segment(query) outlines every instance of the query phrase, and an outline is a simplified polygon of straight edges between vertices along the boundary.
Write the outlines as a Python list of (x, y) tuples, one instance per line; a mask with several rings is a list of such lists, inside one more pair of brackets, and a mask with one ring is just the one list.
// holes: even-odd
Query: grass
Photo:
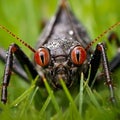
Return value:
[[(56, 92), (53, 91), (47, 82), (48, 81), (44, 79), (46, 88), (44, 90), (43, 88), (39, 89), (35, 87), (35, 81), (30, 86), (22, 80), (18, 76), (13, 73), (10, 84), (8, 90), (8, 102), (5, 106), (0, 102), (0, 117), (3, 120), (12, 120), (17, 119), (21, 120), (29, 119), (35, 120), (42, 119), (42, 120), (46, 119), (57, 120), (55, 119), (63, 120), (67, 119), (72, 120), (76, 119), (83, 120), (96, 120), (94, 119), (101, 120), (115, 120), (119, 119), (120, 87), (119, 76), (120, 68), (114, 73), (112, 75), (114, 80), (116, 97), (118, 104), (118, 108), (114, 107), (109, 101), (109, 93), (107, 87), (101, 83), (100, 87), (96, 90), (91, 91), (91, 90), (87, 84), (84, 80), (84, 76), (82, 74), (81, 80), (80, 89), (76, 89), (69, 91), (62, 80), (60, 81), (64, 89)], [(37, 1), (29, 0), (18, 0), (20, 1), (13, 0), (12, 2), (9, 0), (0, 0), (0, 23), (15, 33), (15, 34), (34, 47), (38, 38), (39, 34), (41, 31), (41, 21), (49, 19), (54, 14), (57, 7), (57, 1), (55, 0), (53, 1), (47, 0), (47, 2), (43, 0), (35, 0)], [(94, 0), (74, 0), (76, 1), (69, 0), (72, 9), (76, 15), (82, 22), (85, 26), (92, 40), (95, 38), (106, 29), (113, 24), (120, 21), (120, 14), (119, 16), (120, 11), (119, 7), (120, 1), (118, 0), (108, 0), (104, 1)], [(10, 44), (14, 42), (20, 45), (20, 46), (24, 51), (30, 58), (32, 53), (28, 49), (11, 37), (5, 32), (2, 30), (0, 30), (0, 47), (7, 49)], [(110, 61), (115, 54), (116, 54), (117, 50), (116, 46), (109, 44), (107, 48), (107, 54)], [(0, 72), (1, 84), (2, 82), (4, 68), (4, 65), (1, 62), (0, 65), (1, 70)], [(120, 37), (119, 32), (120, 29), (118, 25), (114, 30)], [(107, 42), (107, 35), (105, 35), (100, 41)], [(93, 46), (93, 50), (94, 49), (97, 43)]]

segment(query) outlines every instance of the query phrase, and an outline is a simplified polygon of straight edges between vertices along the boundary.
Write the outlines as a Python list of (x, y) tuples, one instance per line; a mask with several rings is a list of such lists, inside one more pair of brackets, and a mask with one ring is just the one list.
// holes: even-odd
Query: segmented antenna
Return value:
[(31, 50), (31, 51), (35, 53), (37, 51), (34, 49), (28, 44), (24, 41), (18, 37), (13, 33), (5, 27), (1, 25), (0, 24), (0, 28), (7, 32), (9, 34), (13, 37), (20, 42), (25, 46)]
[(119, 22), (115, 23), (115, 24), (111, 26), (106, 30), (102, 33), (90, 43), (88, 45), (85, 49), (86, 50), (88, 50), (92, 45), (106, 34), (111, 30), (117, 26), (120, 25), (120, 22)]

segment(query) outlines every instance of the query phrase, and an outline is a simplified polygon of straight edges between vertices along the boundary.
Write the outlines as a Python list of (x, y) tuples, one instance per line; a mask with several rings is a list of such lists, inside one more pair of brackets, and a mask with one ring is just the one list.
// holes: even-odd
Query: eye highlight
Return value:
[(86, 53), (85, 49), (81, 46), (77, 46), (73, 48), (71, 52), (71, 58), (72, 62), (76, 65), (81, 65), (86, 59)]
[(49, 64), (50, 60), (50, 54), (48, 49), (43, 47), (42, 47), (38, 49), (34, 55), (34, 59), (37, 64), (43, 67), (47, 66)]

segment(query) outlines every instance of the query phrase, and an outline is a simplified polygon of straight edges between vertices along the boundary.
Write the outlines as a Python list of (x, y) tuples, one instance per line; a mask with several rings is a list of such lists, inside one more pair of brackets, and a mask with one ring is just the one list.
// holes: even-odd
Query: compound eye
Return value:
[(38, 49), (34, 55), (34, 59), (36, 63), (42, 67), (44, 67), (48, 65), (50, 61), (50, 54), (48, 49), (43, 47), (42, 47)]
[(81, 65), (86, 59), (86, 53), (85, 49), (81, 46), (77, 46), (73, 48), (71, 52), (71, 58), (72, 62), (76, 65)]

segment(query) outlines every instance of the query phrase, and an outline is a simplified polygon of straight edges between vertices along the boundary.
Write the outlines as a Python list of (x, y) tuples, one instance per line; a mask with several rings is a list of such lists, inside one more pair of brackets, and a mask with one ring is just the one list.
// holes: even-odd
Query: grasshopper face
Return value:
[(61, 87), (60, 83), (59, 82), (60, 77), (62, 78), (68, 87), (70, 87), (75, 80), (77, 81), (80, 71), (83, 71), (84, 62), (85, 64), (88, 62), (85, 62), (87, 57), (90, 55), (86, 56), (86, 52), (84, 48), (88, 45), (89, 41), (89, 38), (83, 26), (77, 20), (73, 14), (70, 10), (67, 4), (63, 5), (64, 4), (61, 4), (58, 9), (57, 13), (56, 14), (50, 21), (46, 26), (41, 36), (37, 45), (38, 50), (35, 55), (35, 61), (37, 64), (37, 69), (39, 72), (39, 74), (44, 74), (49, 79), (53, 86), (57, 88)]

